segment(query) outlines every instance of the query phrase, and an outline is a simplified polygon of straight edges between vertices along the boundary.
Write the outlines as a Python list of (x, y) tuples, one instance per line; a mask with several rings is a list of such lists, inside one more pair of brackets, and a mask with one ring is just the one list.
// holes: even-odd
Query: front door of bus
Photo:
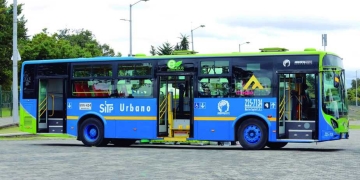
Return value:
[(37, 112), (38, 116), (37, 120), (37, 126), (38, 132), (43, 133), (63, 133), (65, 125), (64, 121), (66, 113), (65, 111), (66, 93), (65, 88), (66, 90), (66, 79), (60, 78), (52, 78), (54, 77), (48, 78), (38, 78), (38, 105)]
[(192, 137), (193, 117), (193, 107), (194, 87), (193, 74), (183, 74), (175, 74), (177, 75), (168, 74), (158, 75), (158, 136), (175, 137)]
[(303, 73), (278, 73), (278, 104), (277, 132), (278, 138), (283, 139), (317, 139), (318, 110), (318, 106), (316, 102), (317, 95), (318, 89), (316, 85), (318, 77), (317, 74), (310, 74), (305, 72)]

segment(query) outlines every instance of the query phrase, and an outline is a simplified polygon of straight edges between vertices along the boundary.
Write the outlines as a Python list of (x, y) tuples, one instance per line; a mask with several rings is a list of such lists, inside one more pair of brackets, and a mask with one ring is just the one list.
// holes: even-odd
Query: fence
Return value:
[(0, 117), (8, 117), (12, 116), (13, 102), (13, 94), (11, 90), (9, 91), (2, 90), (2, 86), (0, 84)]

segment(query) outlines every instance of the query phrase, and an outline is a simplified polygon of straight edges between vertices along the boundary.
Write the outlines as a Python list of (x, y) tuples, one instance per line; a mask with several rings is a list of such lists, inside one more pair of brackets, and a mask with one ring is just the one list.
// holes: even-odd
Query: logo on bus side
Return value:
[(248, 90), (249, 86), (253, 83), (254, 83), (251, 88), (252, 90), (253, 88), (253, 90), (257, 88), (260, 89), (264, 89), (264, 88), (255, 76), (256, 75), (252, 75), (252, 76), (247, 82), (243, 88), (244, 90)]
[(290, 67), (291, 62), (290, 61), (289, 59), (285, 59), (283, 62), (283, 66), (286, 67)]
[(104, 104), (100, 104), (100, 113), (111, 113), (114, 109), (114, 105), (112, 104), (107, 104), (105, 100)]
[(218, 115), (226, 115), (230, 114), (229, 109), (230, 111), (230, 105), (228, 101), (226, 100), (221, 100), (220, 102), (219, 100), (218, 107), (218, 111), (219, 109)]
[(169, 68), (168, 71), (184, 71), (184, 67), (182, 65), (182, 61), (180, 60), (181, 61), (176, 61), (172, 59), (173, 60), (169, 60), (167, 63), (167, 67)]

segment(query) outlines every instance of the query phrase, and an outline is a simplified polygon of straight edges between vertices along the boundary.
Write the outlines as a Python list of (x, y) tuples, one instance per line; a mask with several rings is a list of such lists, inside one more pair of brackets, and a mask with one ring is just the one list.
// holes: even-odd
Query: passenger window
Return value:
[(78, 97), (109, 97), (113, 94), (112, 81), (113, 80), (99, 79), (95, 79), (93, 80), (76, 80), (72, 82), (72, 92), (73, 96)]
[(152, 74), (152, 64), (150, 63), (125, 63), (123, 64), (119, 64), (118, 67), (118, 75), (119, 77), (126, 76), (148, 76)]
[(128, 98), (152, 98), (153, 96), (153, 83), (151, 79), (141, 78), (136, 78), (132, 79), (119, 79), (117, 83), (117, 92), (119, 96), (119, 97)]
[(222, 74), (229, 74), (229, 61), (202, 61), (201, 64), (201, 74), (217, 75)]
[(76, 78), (82, 77), (86, 78), (95, 77), (112, 77), (112, 65), (110, 64), (95, 64), (91, 65), (74, 65), (73, 68), (73, 77), (78, 77)]
[(273, 75), (272, 64), (267, 62), (259, 63), (247, 63), (235, 65), (231, 68), (234, 75), (234, 93), (233, 93), (235, 97), (251, 97), (270, 96), (272, 92), (272, 79)]
[(228, 97), (229, 95), (230, 90), (229, 86), (229, 82), (228, 78), (199, 78), (199, 83), (198, 87), (199, 87), (198, 91), (199, 93), (199, 97)]

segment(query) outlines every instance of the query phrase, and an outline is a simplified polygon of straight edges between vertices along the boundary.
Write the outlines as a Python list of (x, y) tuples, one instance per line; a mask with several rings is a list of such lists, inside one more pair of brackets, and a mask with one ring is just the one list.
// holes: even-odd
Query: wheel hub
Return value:
[(86, 126), (84, 130), (84, 134), (85, 138), (89, 141), (95, 141), (98, 137), (98, 130), (96, 126), (92, 125), (87, 125), (89, 126)]
[(261, 133), (260, 128), (254, 125), (250, 125), (246, 127), (244, 132), (244, 136), (245, 140), (249, 143), (256, 143), (261, 140)]

